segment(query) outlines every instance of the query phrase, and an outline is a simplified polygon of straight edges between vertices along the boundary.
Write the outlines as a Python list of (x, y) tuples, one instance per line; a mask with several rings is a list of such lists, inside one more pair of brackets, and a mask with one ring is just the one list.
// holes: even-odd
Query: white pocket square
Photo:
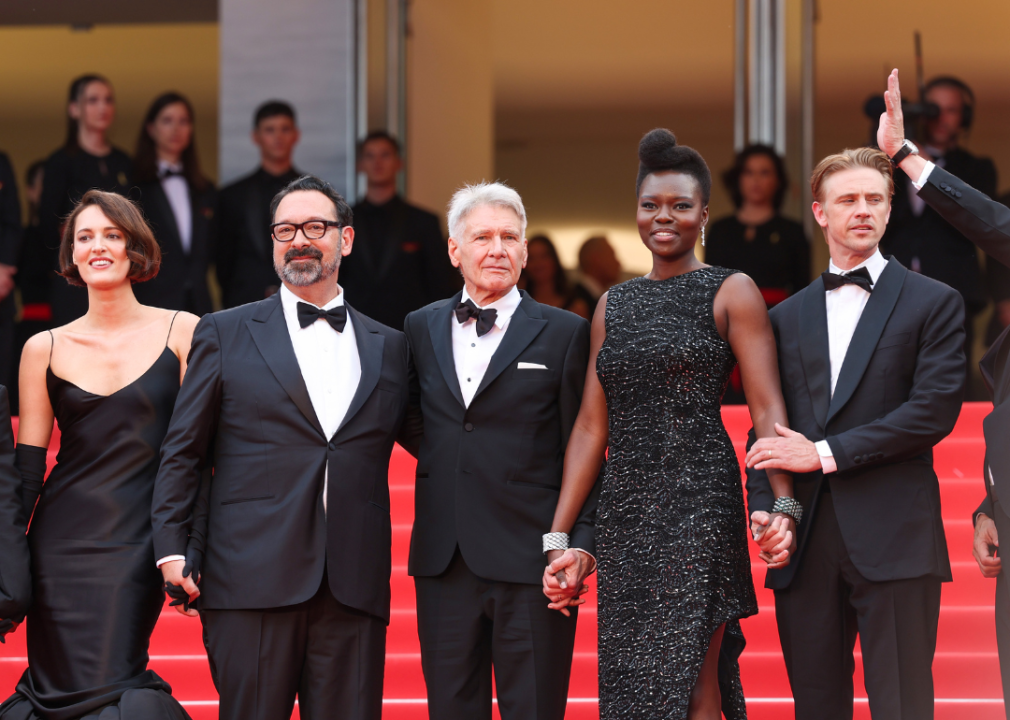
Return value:
[(517, 369), (521, 370), (524, 369), (548, 369), (546, 365), (535, 363), (522, 362), (518, 362)]

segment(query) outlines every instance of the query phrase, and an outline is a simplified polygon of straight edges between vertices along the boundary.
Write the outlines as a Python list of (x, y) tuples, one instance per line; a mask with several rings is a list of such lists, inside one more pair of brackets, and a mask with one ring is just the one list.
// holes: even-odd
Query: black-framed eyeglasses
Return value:
[(305, 238), (313, 240), (322, 238), (330, 227), (338, 228), (342, 227), (338, 221), (320, 220), (310, 220), (299, 224), (291, 223), (276, 223), (270, 226), (273, 238), (279, 242), (291, 242), (295, 237), (297, 231), (301, 230)]

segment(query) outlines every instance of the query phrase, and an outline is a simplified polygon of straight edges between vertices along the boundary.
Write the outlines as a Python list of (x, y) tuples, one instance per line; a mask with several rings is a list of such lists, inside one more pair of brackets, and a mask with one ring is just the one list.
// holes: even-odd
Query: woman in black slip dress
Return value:
[[(171, 696), (170, 686), (147, 667), (150, 637), (164, 603), (160, 573), (155, 566), (150, 511), (160, 452), (185, 368), (196, 317), (141, 305), (136, 300), (131, 286), (156, 274), (160, 258), (157, 244), (135, 204), (113, 193), (90, 191), (70, 216), (61, 244), (60, 260), (64, 278), (87, 286), (90, 308), (80, 320), (31, 338), (24, 348), (20, 379), (22, 412), (16, 454), (29, 529), (33, 600), (26, 619), (28, 666), (13, 695), (0, 706), (1, 720), (188, 720), (188, 714)], [(62, 432), (57, 464), (45, 484), (41, 484), (54, 417)]]
[[(762, 295), (748, 276), (699, 262), (694, 248), (707, 220), (711, 177), (699, 153), (678, 144), (670, 131), (656, 129), (645, 136), (639, 147), (638, 224), (641, 238), (654, 257), (650, 274), (615, 286), (601, 298), (592, 324), (590, 361), (582, 405), (566, 451), (563, 481), (552, 532), (568, 532), (594, 484), (608, 448), (606, 467), (600, 483), (597, 528), (600, 717), (604, 720), (627, 718), (715, 720), (747, 717), (737, 661), (744, 644), (738, 620), (758, 612), (747, 547), (747, 527), (739, 464), (720, 416), (720, 399), (738, 359), (757, 436), (776, 436), (775, 423), (787, 425), (773, 335)], [(586, 572), (583, 553), (552, 551), (544, 581), (552, 609), (576, 603)], [(764, 560), (782, 564), (788, 561), (789, 535)], [(774, 472), (775, 495), (791, 495), (791, 476)], [(554, 573), (563, 567), (567, 576), (564, 590)]]

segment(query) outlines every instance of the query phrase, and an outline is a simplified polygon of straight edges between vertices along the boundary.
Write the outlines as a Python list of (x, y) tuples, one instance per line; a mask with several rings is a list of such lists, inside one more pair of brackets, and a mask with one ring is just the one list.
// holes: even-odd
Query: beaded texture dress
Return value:
[(713, 298), (732, 270), (711, 266), (660, 281), (638, 278), (610, 288), (605, 313), (606, 338), (598, 354), (596, 370), (607, 399), (610, 441), (597, 518), (600, 713), (602, 720), (686, 718), (691, 694), (715, 630), (726, 623), (719, 672), (724, 714), (731, 720), (747, 717), (737, 664), (744, 642), (738, 619), (758, 612), (747, 548), (748, 537), (739, 463), (721, 418), (720, 400), (736, 361), (728, 342), (719, 336), (713, 313)]

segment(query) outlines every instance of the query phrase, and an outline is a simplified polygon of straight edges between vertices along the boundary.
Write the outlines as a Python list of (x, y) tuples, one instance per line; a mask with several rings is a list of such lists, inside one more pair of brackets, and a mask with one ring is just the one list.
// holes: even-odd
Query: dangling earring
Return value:
[(701, 243), (704, 248), (705, 245), (705, 226), (703, 226), (701, 230)]

